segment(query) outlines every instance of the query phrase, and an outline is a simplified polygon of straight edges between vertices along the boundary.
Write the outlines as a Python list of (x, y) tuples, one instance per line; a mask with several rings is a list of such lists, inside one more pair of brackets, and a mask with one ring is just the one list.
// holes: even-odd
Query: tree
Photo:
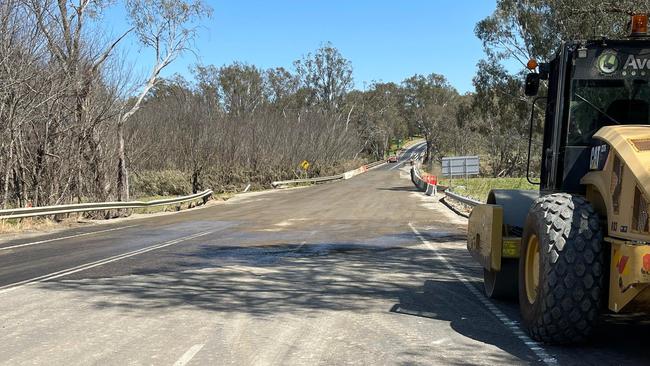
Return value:
[(348, 94), (346, 101), (346, 110), (351, 111), (350, 121), (357, 130), (362, 141), (364, 149), (378, 159), (382, 159), (388, 150), (392, 140), (404, 138), (408, 135), (408, 131), (403, 113), (403, 92), (399, 85), (392, 83), (373, 83), (366, 92), (354, 91)]
[(528, 133), (528, 120), (530, 113), (528, 100), (520, 94), (523, 87), (523, 75), (510, 75), (497, 61), (480, 61), (479, 70), (474, 80), (476, 92), (473, 102), (473, 109), (478, 118), (477, 124), (480, 132), (485, 138), (484, 146), (490, 171), (493, 176), (521, 175), (525, 170), (526, 164)]
[(303, 86), (311, 92), (310, 98), (310, 102), (315, 105), (321, 106), (325, 111), (338, 111), (345, 96), (353, 87), (352, 68), (350, 61), (344, 58), (338, 50), (330, 43), (326, 43), (313, 54), (309, 53), (303, 59), (295, 61), (294, 65), (296, 69)]
[(160, 73), (183, 53), (191, 50), (190, 45), (196, 34), (195, 22), (204, 17), (211, 15), (211, 9), (201, 0), (127, 0), (127, 7), (131, 22), (141, 44), (155, 53), (155, 59), (150, 75), (142, 85), (139, 94), (133, 103), (129, 105), (125, 104), (118, 120), (118, 175), (117, 179), (118, 195), (118, 201), (129, 200), (129, 192), (128, 171), (126, 165), (126, 150), (124, 136), (124, 123), (137, 112), (141, 105), (143, 100), (160, 79)]
[(223, 100), (224, 108), (227, 113), (237, 117), (242, 117), (256, 111), (262, 104), (266, 102), (266, 93), (262, 71), (254, 66), (242, 63), (236, 62), (230, 65), (222, 67), (218, 70), (218, 74), (217, 78)]
[(500, 60), (505, 58), (517, 60), (523, 67), (529, 58), (535, 58), (545, 62), (551, 58), (563, 40), (582, 39), (594, 39), (603, 36), (616, 38), (626, 36), (628, 32), (629, 14), (636, 12), (650, 12), (650, 2), (646, 0), (642, 1), (628, 0), (613, 1), (547, 0), (499, 0), (493, 14), (476, 24), (475, 33), (482, 42), (488, 55)]
[(292, 98), (298, 90), (300, 81), (297, 75), (292, 74), (291, 72), (282, 67), (278, 67), (276, 68), (268, 69), (265, 74), (267, 94), (269, 97), (269, 101), (286, 115), (286, 109), (291, 107), (293, 103), (293, 107), (298, 108), (295, 104), (295, 98)]
[[(83, 155), (83, 147), (79, 147), (79, 154), (73, 158), (74, 163), (72, 175), (77, 177), (75, 184), (78, 200), (81, 200), (83, 183), (79, 178), (85, 162), (95, 176), (95, 189), (102, 199), (107, 196), (105, 178), (99, 168), (100, 164), (98, 160), (102, 152), (101, 142), (97, 140), (97, 129), (105, 119), (110, 117), (106, 109), (92, 109), (101, 103), (99, 99), (110, 95), (103, 93), (103, 89), (101, 72), (105, 64), (120, 42), (132, 30), (128, 30), (111, 42), (98, 46), (101, 42), (89, 39), (86, 35), (88, 22), (103, 11), (111, 3), (95, 0), (80, 0), (76, 1), (56, 0), (28, 0), (27, 5), (33, 16), (37, 29), (44, 39), (52, 59), (52, 65), (59, 70), (59, 77), (63, 78), (61, 86), (65, 93), (71, 96), (74, 123), (88, 139), (82, 139), (93, 151)], [(46, 150), (43, 146), (37, 151), (40, 155), (36, 160), (37, 170), (33, 179), (35, 193), (33, 198), (36, 204), (40, 199), (39, 186), (41, 172)], [(49, 144), (47, 135), (42, 141), (45, 145)], [(45, 126), (45, 131), (50, 132), (49, 126)], [(109, 104), (114, 101), (106, 100)]]
[(416, 75), (407, 79), (403, 82), (406, 93), (405, 103), (407, 115), (417, 126), (426, 139), (427, 151), (424, 159), (425, 163), (432, 163), (435, 158), (439, 158), (445, 147), (444, 132), (448, 126), (454, 123), (455, 110), (458, 93), (448, 82), (443, 75), (431, 74), (427, 76)]
[(193, 75), (196, 80), (200, 94), (204, 97), (206, 102), (209, 106), (210, 113), (212, 114), (221, 112), (222, 110), (220, 103), (221, 101), (221, 97), (219, 83), (219, 69), (213, 65), (196, 65), (193, 70)]

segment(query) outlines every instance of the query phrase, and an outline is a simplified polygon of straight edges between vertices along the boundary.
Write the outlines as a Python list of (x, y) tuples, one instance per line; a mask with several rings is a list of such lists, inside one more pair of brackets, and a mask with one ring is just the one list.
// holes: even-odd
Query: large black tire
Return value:
[[(523, 233), (519, 269), (519, 301), (523, 325), (535, 340), (552, 344), (570, 344), (583, 342), (590, 334), (599, 316), (605, 281), (605, 256), (603, 246), (603, 236), (598, 215), (590, 204), (581, 197), (561, 193), (548, 195), (537, 199), (528, 213)], [(527, 278), (534, 278), (535, 272), (538, 276), (537, 286), (527, 285)], [(529, 253), (531, 259), (527, 260)]]
[(484, 269), (484, 287), (486, 296), (493, 299), (506, 300), (517, 300), (518, 288), (517, 282), (518, 278), (518, 261), (515, 259), (502, 259), (501, 271), (497, 272)]

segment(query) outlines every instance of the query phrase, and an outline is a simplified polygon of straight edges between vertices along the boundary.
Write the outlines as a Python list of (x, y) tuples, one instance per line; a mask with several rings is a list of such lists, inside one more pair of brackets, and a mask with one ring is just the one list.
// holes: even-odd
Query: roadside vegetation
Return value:
[(457, 179), (450, 180), (448, 179), (443, 179), (439, 181), (439, 185), (445, 186), (455, 193), (467, 197), (483, 202), (486, 202), (489, 192), (493, 189), (505, 189), (528, 190), (538, 190), (539, 186), (529, 183), (526, 178), (479, 178)]
[[(499, 0), (494, 14), (476, 24), (475, 32), (487, 53), (474, 78), (475, 92), (460, 95), (443, 76), (434, 72), (408, 77), (400, 82), (375, 82), (361, 90), (355, 88), (352, 63), (330, 42), (297, 58), (293, 64), (265, 69), (238, 61), (228, 65), (193, 65), (188, 76), (161, 77), (161, 73), (181, 56), (191, 57), (197, 28), (207, 17), (219, 17), (201, 0), (141, 0), (107, 1), (5, 0), (0, 6), (0, 204), (5, 208), (187, 194), (209, 188), (221, 193), (240, 191), (250, 183), (253, 189), (268, 187), (271, 181), (299, 177), (335, 174), (394, 153), (409, 136), (421, 135), (428, 144), (424, 163), (431, 171), (443, 156), (481, 155), (484, 176), (496, 178), (520, 177), (525, 173), (531, 100), (522, 97), (523, 65), (530, 56), (546, 62), (561, 40), (623, 35), (628, 11), (649, 11), (648, 2), (550, 0), (528, 1)], [(123, 44), (128, 40), (139, 43), (145, 57), (150, 54), (150, 72), (144, 76), (134, 75), (124, 56)], [(117, 3), (126, 6), (129, 28), (110, 31), (101, 14)], [(539, 171), (542, 117), (534, 120), (532, 171)], [(312, 164), (306, 172), (298, 167), (303, 159)]]

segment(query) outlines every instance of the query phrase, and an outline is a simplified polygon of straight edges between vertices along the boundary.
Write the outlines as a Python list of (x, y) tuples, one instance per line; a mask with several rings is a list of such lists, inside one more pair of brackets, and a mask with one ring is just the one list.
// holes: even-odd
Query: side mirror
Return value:
[(528, 96), (536, 96), (538, 93), (540, 85), (540, 75), (537, 73), (530, 73), (526, 76), (525, 83), (525, 95)]

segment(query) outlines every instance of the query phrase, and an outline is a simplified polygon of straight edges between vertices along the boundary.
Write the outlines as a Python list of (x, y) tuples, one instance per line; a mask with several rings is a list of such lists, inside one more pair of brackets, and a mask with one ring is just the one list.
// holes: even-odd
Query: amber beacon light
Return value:
[(631, 36), (635, 37), (642, 36), (648, 36), (648, 14), (633, 14), (631, 22)]

